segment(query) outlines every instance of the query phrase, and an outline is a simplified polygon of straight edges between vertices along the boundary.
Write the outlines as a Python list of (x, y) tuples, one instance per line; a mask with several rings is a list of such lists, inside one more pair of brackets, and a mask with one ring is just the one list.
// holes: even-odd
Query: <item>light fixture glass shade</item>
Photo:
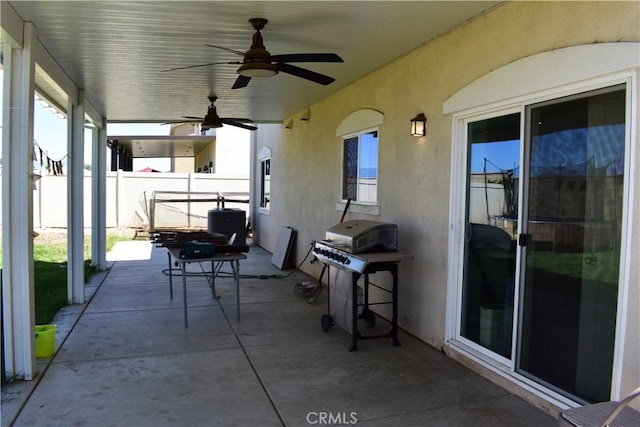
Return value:
[(252, 62), (244, 64), (237, 70), (238, 74), (248, 77), (256, 77), (261, 78), (274, 76), (278, 74), (278, 70), (275, 65), (267, 62)]
[(426, 118), (424, 113), (420, 113), (410, 120), (411, 124), (411, 136), (426, 136)]

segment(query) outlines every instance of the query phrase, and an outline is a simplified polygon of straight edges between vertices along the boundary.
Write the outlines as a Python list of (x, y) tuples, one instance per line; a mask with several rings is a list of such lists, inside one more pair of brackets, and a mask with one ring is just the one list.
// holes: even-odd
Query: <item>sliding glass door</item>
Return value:
[(479, 350), (518, 373), (552, 390), (578, 401), (591, 402), (608, 400), (610, 395), (616, 322), (622, 224), (625, 143), (626, 91), (624, 85), (523, 107), (520, 112), (468, 122), (466, 129), (467, 151), (467, 175), (463, 280), (460, 298), (459, 335)]
[(527, 206), (523, 223), (524, 265), (522, 277), (522, 320), (520, 325), (518, 371), (559, 391), (588, 402), (608, 400), (611, 386), (620, 254), (624, 169), (625, 125), (625, 88), (614, 88), (527, 108), (528, 131)]
[(467, 212), (465, 244), (465, 267), (462, 301), (461, 335), (475, 343), (505, 358), (511, 358), (516, 268), (516, 250), (515, 239), (518, 221), (518, 186), (520, 171), (520, 113), (475, 121), (468, 125)]

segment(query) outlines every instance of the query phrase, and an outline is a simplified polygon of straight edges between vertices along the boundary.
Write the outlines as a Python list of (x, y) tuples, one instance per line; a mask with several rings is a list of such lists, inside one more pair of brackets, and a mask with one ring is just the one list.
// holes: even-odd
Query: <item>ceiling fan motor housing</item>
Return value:
[(278, 70), (276, 66), (271, 63), (271, 56), (269, 52), (264, 49), (250, 49), (245, 54), (243, 63), (237, 71), (238, 74), (249, 77), (270, 77), (278, 74)]
[(203, 120), (200, 127), (207, 129), (215, 128), (219, 128), (223, 126), (223, 124), (220, 118), (217, 113), (216, 108), (212, 105), (208, 107), (208, 111)]

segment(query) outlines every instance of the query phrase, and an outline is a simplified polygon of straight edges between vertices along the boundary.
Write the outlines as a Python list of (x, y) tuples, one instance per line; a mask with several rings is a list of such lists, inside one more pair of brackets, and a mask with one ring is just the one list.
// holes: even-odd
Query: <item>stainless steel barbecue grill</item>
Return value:
[[(398, 263), (413, 256), (398, 251), (397, 228), (395, 224), (366, 220), (353, 220), (340, 223), (327, 230), (323, 240), (314, 242), (313, 254), (324, 263), (327, 270), (329, 293), (327, 304), (327, 314), (321, 317), (322, 329), (326, 332), (336, 323), (352, 333), (350, 351), (357, 351), (357, 341), (365, 339), (391, 337), (394, 346), (400, 345), (397, 335), (397, 323)], [(376, 313), (370, 310), (369, 305), (392, 304), (391, 331), (385, 334), (371, 335), (363, 335), (358, 331), (357, 320), (363, 318), (369, 327), (375, 326)], [(392, 289), (385, 289), (371, 283), (368, 275), (384, 271), (390, 272), (392, 278)], [(369, 286), (374, 286), (391, 295), (391, 301), (369, 302)], [(346, 283), (331, 285), (330, 267), (334, 267), (349, 274), (350, 278)], [(332, 312), (331, 299), (336, 300), (339, 307)], [(362, 289), (358, 287), (358, 280), (364, 276), (364, 283)], [(357, 301), (358, 289), (362, 291), (362, 301)], [(346, 307), (349, 314), (344, 316)], [(345, 290), (348, 295), (345, 299)]]
[(358, 256), (358, 254), (392, 252), (397, 250), (397, 225), (388, 223), (368, 220), (352, 220), (335, 225), (326, 231), (324, 240), (314, 243), (313, 253), (323, 262), (343, 270), (348, 270), (362, 273), (368, 262), (365, 256)]
[(325, 232), (325, 241), (330, 245), (339, 247), (348, 252), (353, 253), (388, 251), (393, 251), (397, 250), (397, 225), (393, 224), (369, 220), (351, 220), (335, 225)]

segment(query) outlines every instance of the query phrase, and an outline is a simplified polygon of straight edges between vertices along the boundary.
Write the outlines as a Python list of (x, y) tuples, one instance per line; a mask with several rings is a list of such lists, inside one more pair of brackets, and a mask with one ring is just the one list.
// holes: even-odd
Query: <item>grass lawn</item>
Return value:
[(545, 251), (531, 251), (528, 256), (527, 261), (529, 267), (537, 268), (550, 271), (556, 273), (574, 277), (584, 280), (590, 280), (614, 284), (618, 284), (620, 252), (615, 250), (607, 251), (579, 253), (568, 253)]
[[(61, 307), (67, 305), (67, 242), (65, 238), (41, 242), (36, 239), (34, 243), (34, 271), (35, 301), (35, 321), (37, 325), (50, 323)], [(93, 275), (97, 273), (96, 267), (90, 266), (91, 246), (91, 240), (90, 236), (85, 236), (84, 249), (85, 268), (84, 272), (85, 282)], [(119, 234), (107, 234), (106, 251), (110, 251), (117, 241), (131, 240)], [(0, 249), (0, 260), (1, 258), (1, 247)]]

